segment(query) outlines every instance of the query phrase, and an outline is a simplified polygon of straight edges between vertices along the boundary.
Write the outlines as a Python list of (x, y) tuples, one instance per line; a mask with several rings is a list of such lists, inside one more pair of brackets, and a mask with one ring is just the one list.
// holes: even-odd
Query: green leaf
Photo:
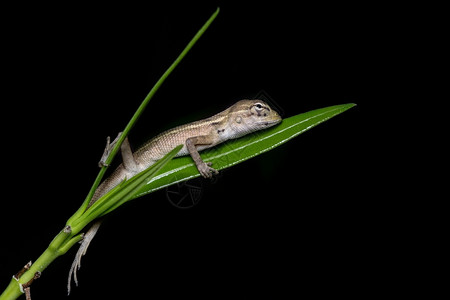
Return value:
[[(278, 125), (263, 131), (253, 133), (236, 140), (231, 140), (212, 149), (202, 152), (202, 157), (205, 162), (212, 162), (215, 169), (221, 170), (242, 162), (253, 157), (268, 151), (284, 143), (317, 125), (345, 111), (356, 105), (352, 103), (339, 105), (319, 109), (296, 115), (285, 119)], [(200, 176), (200, 175), (191, 157), (187, 156), (173, 159), (154, 177), (133, 196), (136, 198), (176, 183)]]
[(77, 219), (73, 220), (73, 223), (68, 223), (67, 225), (71, 226), (73, 235), (77, 233), (85, 227), (89, 223), (95, 219), (112, 211), (133, 198), (137, 191), (139, 190), (157, 174), (181, 149), (183, 145), (179, 145), (147, 169), (129, 179), (124, 181), (100, 198)]

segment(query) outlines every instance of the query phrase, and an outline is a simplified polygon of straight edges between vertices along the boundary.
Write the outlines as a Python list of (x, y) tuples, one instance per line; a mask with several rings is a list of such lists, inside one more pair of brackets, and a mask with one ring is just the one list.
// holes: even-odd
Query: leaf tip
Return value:
[(346, 103), (348, 104), (344, 104), (340, 107), (344, 110), (341, 111), (343, 112), (353, 107), (357, 106), (357, 104), (355, 103)]

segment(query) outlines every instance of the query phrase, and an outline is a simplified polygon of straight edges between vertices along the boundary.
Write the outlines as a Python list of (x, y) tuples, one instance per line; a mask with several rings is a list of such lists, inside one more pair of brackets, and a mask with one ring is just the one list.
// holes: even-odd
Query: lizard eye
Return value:
[[(271, 110), (265, 106), (267, 105), (265, 105), (261, 103), (257, 102), (251, 106), (250, 109), (252, 115), (256, 115), (259, 117), (265, 115), (264, 116), (268, 115), (265, 113), (266, 110)], [(264, 114), (263, 113), (264, 111)]]

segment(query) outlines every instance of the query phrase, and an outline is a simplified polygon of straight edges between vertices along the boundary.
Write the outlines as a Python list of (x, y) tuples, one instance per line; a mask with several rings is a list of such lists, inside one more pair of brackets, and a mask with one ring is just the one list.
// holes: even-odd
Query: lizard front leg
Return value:
[(205, 178), (211, 178), (213, 174), (218, 174), (218, 171), (211, 167), (212, 163), (205, 163), (201, 158), (199, 153), (197, 149), (197, 145), (209, 145), (213, 144), (212, 138), (208, 136), (198, 136), (192, 137), (187, 139), (185, 143), (190, 154), (195, 163), (200, 174)]

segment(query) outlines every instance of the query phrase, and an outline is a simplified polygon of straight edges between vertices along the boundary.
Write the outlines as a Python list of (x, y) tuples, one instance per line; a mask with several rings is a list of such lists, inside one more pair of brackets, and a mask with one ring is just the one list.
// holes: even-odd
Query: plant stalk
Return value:
[(0, 300), (7, 300), (16, 299), (24, 293), (20, 290), (20, 285), (24, 284), (31, 280), (37, 272), (42, 272), (58, 257), (66, 253), (68, 249), (72, 246), (77, 242), (81, 240), (81, 235), (73, 237), (72, 233), (63, 231), (62, 229), (49, 245), (48, 247), (41, 255), (21, 277), (17, 280), (13, 278), (8, 286), (5, 290), (0, 296)]
[[(0, 296), (0, 300), (11, 300), (16, 299), (24, 293), (20, 290), (20, 285), (27, 283), (34, 277), (36, 272), (41, 272), (58, 257), (66, 253), (74, 244), (82, 239), (82, 235), (75, 235), (83, 228), (77, 228), (77, 230), (72, 232), (71, 230), (66, 231), (62, 230), (54, 239), (49, 246), (22, 276), (17, 280), (13, 278), (9, 284)], [(106, 160), (106, 165), (110, 164), (114, 157), (117, 153), (122, 143), (144, 110), (150, 100), (170, 74), (194, 45), (207, 29), (217, 16), (219, 12), (218, 8), (189, 43), (178, 57), (164, 73), (145, 98), (125, 128), (122, 134)], [(81, 206), (72, 217), (70, 217), (66, 224), (70, 224), (82, 217), (85, 212), (89, 202), (101, 181), (103, 176), (106, 171), (107, 167), (102, 167), (87, 197)], [(110, 208), (107, 212), (112, 211)], [(113, 207), (118, 207), (118, 205)]]

